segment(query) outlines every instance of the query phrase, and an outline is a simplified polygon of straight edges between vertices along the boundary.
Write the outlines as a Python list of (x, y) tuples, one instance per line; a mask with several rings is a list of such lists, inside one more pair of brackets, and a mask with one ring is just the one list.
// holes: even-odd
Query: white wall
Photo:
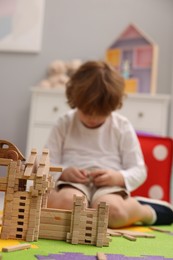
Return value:
[[(43, 35), (43, 44), (42, 51), (38, 54), (0, 52), (0, 139), (6, 139), (16, 144), (23, 153), (25, 152), (30, 100), (30, 86), (34, 85), (44, 77), (49, 63), (56, 59), (70, 60), (75, 58), (79, 58), (83, 60), (103, 58), (105, 50), (116, 38), (123, 29), (131, 22), (135, 23), (159, 45), (158, 84), (157, 91), (160, 93), (170, 94), (173, 87), (172, 80), (172, 73), (173, 69), (171, 57), (173, 50), (173, 0), (73, 0), (46, 0), (46, 5)], [(173, 108), (172, 110), (172, 118), (173, 116)], [(171, 131), (173, 132), (173, 126)]]

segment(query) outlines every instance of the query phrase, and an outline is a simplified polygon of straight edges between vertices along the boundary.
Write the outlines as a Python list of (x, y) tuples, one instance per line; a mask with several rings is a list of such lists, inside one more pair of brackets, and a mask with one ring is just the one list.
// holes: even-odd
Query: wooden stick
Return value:
[(23, 243), (23, 244), (16, 245), (14, 246), (10, 246), (4, 247), (2, 248), (2, 252), (10, 252), (24, 249), (28, 249), (32, 246), (31, 245), (27, 243)]
[(123, 237), (128, 240), (132, 241), (136, 241), (136, 237), (126, 234), (124, 234)]
[(101, 252), (98, 252), (97, 255), (97, 260), (107, 260), (107, 258), (105, 254)]
[(171, 230), (167, 230), (160, 228), (151, 226), (150, 228), (151, 230), (160, 232), (169, 234), (173, 235), (173, 232), (169, 231)]
[(155, 235), (153, 234), (149, 234), (145, 232), (131, 231), (132, 230), (114, 229), (116, 230), (110, 229), (108, 228), (107, 230), (109, 235), (110, 234), (112, 236), (114, 236), (114, 233), (116, 237), (118, 232), (120, 234), (123, 236), (124, 235), (129, 235), (135, 237), (142, 237), (151, 238), (155, 238)]

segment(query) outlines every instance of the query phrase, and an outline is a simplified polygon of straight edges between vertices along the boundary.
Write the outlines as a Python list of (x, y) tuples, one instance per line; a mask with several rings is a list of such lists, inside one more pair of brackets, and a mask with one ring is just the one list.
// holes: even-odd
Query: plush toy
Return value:
[(51, 63), (48, 68), (47, 77), (47, 78), (41, 81), (39, 85), (40, 87), (47, 88), (53, 88), (58, 87), (65, 86), (70, 77), (79, 67), (82, 63), (81, 60), (77, 59), (76, 59), (69, 62), (65, 62), (61, 60), (56, 60)]
[(70, 76), (81, 66), (82, 62), (80, 59), (75, 59), (67, 63), (67, 74)]

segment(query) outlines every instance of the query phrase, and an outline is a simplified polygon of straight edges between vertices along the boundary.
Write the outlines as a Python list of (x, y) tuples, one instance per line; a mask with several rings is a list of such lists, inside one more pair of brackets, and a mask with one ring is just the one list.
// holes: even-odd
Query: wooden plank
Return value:
[(70, 225), (71, 223), (71, 219), (65, 219), (55, 218), (57, 217), (53, 218), (47, 217), (42, 217), (41, 215), (40, 220), (40, 224), (45, 224), (60, 225)]
[(20, 250), (24, 249), (28, 249), (32, 246), (30, 244), (26, 243), (22, 244), (21, 244), (13, 246), (3, 247), (2, 250), (4, 252), (11, 252)]
[(50, 172), (62, 172), (63, 168), (54, 166), (50, 166)]
[(48, 175), (49, 173), (49, 168), (47, 165), (43, 166), (45, 165), (39, 165), (38, 168), (36, 176), (39, 177), (43, 177), (43, 175)]
[(26, 165), (33, 165), (35, 163), (37, 156), (37, 150), (33, 148), (31, 151), (31, 153), (26, 163)]
[(132, 241), (136, 241), (136, 237), (130, 235), (124, 234), (123, 237), (128, 240)]
[(32, 172), (33, 174), (34, 165), (27, 165), (24, 172), (24, 176), (31, 176)]
[(39, 233), (39, 238), (55, 239), (62, 238), (62, 240), (66, 240), (67, 231), (60, 231), (56, 232), (58, 231), (48, 230), (40, 230)]
[(8, 180), (7, 177), (0, 177), (0, 184), (7, 184)]
[(48, 217), (55, 217), (57, 216), (63, 219), (71, 219), (71, 214), (72, 214), (71, 210), (65, 210), (57, 209), (47, 208), (45, 209), (41, 209), (41, 216)]
[(12, 161), (12, 159), (10, 159), (0, 158), (0, 165), (6, 165), (6, 166), (10, 164)]
[(109, 235), (110, 234), (112, 236), (114, 236), (114, 232), (115, 232), (115, 236), (117, 236), (117, 233), (121, 234), (122, 236), (127, 235), (137, 237), (153, 238), (155, 238), (155, 235), (154, 234), (150, 234), (146, 232), (141, 232), (128, 230), (122, 229), (110, 229), (108, 228), (107, 230)]
[(70, 225), (59, 225), (45, 224), (40, 224), (40, 231), (41, 229), (44, 233), (44, 229), (46, 231), (56, 231), (58, 233), (60, 231), (64, 231), (69, 232), (70, 230)]
[(102, 252), (98, 252), (97, 255), (97, 259), (100, 260), (107, 260), (107, 259), (106, 255)]

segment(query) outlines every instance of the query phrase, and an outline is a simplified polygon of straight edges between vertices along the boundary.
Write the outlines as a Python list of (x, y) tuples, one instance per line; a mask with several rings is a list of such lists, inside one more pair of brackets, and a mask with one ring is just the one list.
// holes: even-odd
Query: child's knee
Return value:
[(128, 215), (124, 208), (123, 208), (119, 206), (113, 205), (112, 204), (109, 208), (109, 226), (114, 226), (116, 222), (117, 223), (122, 223), (120, 222), (125, 223), (128, 219)]
[(47, 206), (48, 208), (65, 209), (72, 209), (73, 201), (73, 196), (70, 196), (70, 194), (65, 192), (62, 190), (58, 191), (54, 190), (52, 190), (48, 197), (48, 201)]
[(57, 193), (56, 196), (58, 207), (58, 208), (63, 209), (72, 209), (73, 207), (73, 196), (70, 192), (66, 192), (65, 188), (64, 191), (62, 188), (62, 190), (55, 192)]

